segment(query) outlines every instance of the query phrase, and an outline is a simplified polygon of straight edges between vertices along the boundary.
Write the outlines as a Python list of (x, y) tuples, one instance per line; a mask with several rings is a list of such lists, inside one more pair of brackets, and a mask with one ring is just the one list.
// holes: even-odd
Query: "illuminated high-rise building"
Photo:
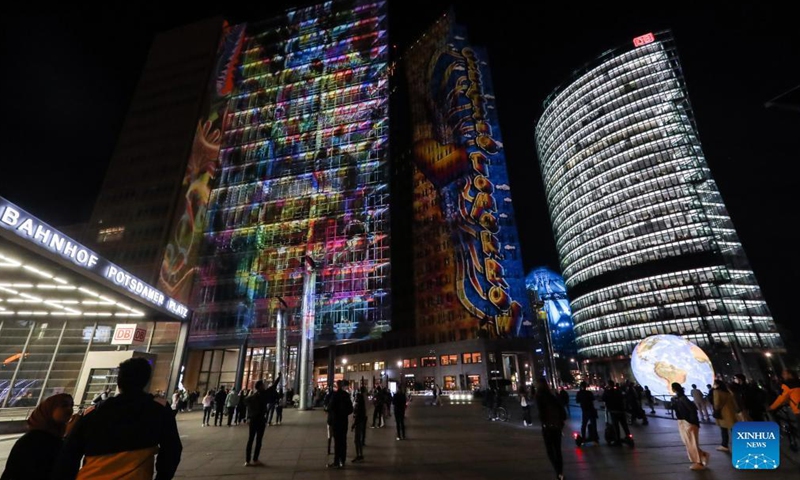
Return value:
[(672, 34), (667, 32), (637, 37), (631, 45), (606, 52), (551, 94), (535, 131), (543, 180), (562, 269), (571, 300), (579, 355), (592, 361), (617, 359), (626, 360), (639, 340), (654, 334), (678, 334), (708, 351), (716, 369), (723, 371), (739, 362), (748, 374), (756, 353), (782, 349), (782, 342), (704, 156)]
[(532, 365), (534, 355), (532, 322), (506, 164), (506, 157), (499, 126), (488, 56), (485, 50), (469, 44), (466, 28), (455, 23), (453, 14), (442, 16), (405, 54), (405, 67), (412, 124), (413, 230), (416, 335), (419, 345), (483, 339), (493, 345), (485, 347), (492, 371), (503, 378), (521, 380), (523, 367)]
[[(179, 298), (188, 298), (195, 311), (189, 336), (188, 369), (199, 389), (237, 382), (243, 374), (245, 385), (274, 374), (279, 315), (295, 344), (303, 318), (312, 320), (317, 343), (339, 343), (379, 336), (390, 329), (388, 142), (388, 48), (385, 0), (352, 2), (336, 1), (290, 11), (266, 21), (227, 26), (220, 42), (216, 62), (184, 179), (184, 205), (176, 214), (158, 285)], [(291, 346), (287, 365), (295, 365), (296, 348)]]

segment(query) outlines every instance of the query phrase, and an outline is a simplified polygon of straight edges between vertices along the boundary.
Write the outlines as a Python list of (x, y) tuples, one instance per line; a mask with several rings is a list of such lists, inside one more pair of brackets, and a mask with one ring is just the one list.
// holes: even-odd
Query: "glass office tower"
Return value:
[(576, 338), (580, 356), (589, 360), (627, 359), (638, 341), (653, 334), (678, 334), (706, 349), (719, 372), (738, 363), (753, 367), (753, 354), (782, 349), (782, 342), (705, 159), (673, 38), (669, 32), (637, 37), (631, 45), (606, 52), (550, 95), (536, 130), (537, 149), (561, 265), (572, 302)]
[[(388, 94), (388, 43), (385, 1), (334, 1), (298, 9), (265, 21), (226, 27), (219, 46), (215, 71), (211, 79), (185, 177), (185, 206), (179, 212), (161, 270), (160, 285), (180, 298), (185, 294), (196, 308), (189, 339), (192, 350), (207, 349), (202, 362), (195, 356), (189, 359), (190, 370), (213, 373), (255, 369), (251, 377), (257, 379), (271, 369), (262, 366), (274, 361), (276, 335), (279, 310), (291, 335), (297, 335), (301, 318), (313, 318), (317, 342), (343, 342), (373, 337), (390, 329), (389, 281)], [(242, 363), (239, 350), (248, 339), (252, 347)]]

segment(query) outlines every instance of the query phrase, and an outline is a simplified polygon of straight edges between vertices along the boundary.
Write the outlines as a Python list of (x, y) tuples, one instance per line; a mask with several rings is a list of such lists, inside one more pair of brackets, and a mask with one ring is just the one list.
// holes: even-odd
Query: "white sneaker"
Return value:
[(244, 464), (244, 467), (248, 467), (251, 466), (251, 463), (246, 461)]
[(402, 439), (400, 437), (396, 437), (396, 440), (399, 441)]
[(719, 446), (715, 448), (717, 451), (726, 452), (730, 452), (730, 449), (727, 447), (723, 446)]

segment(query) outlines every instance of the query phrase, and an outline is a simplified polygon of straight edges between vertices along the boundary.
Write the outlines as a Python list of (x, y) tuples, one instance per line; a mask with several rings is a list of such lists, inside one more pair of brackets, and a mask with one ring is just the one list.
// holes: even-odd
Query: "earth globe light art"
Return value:
[(646, 338), (637, 344), (631, 356), (631, 368), (638, 383), (643, 386), (648, 386), (654, 395), (665, 395), (672, 396), (671, 383), (676, 382), (682, 385), (687, 391), (691, 390), (691, 385), (695, 384), (703, 390), (707, 384), (712, 384), (714, 379), (714, 371), (710, 359), (702, 349), (686, 339), (673, 335), (655, 335)]

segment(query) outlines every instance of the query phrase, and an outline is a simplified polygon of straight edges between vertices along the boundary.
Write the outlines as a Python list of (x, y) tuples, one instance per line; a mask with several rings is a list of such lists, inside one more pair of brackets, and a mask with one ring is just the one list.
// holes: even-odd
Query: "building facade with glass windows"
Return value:
[(561, 266), (571, 298), (578, 354), (588, 362), (628, 358), (639, 340), (654, 334), (677, 334), (697, 344), (709, 353), (716, 369), (724, 372), (741, 363), (746, 374), (767, 351), (781, 351), (784, 346), (703, 154), (674, 39), (669, 31), (637, 37), (631, 45), (606, 52), (550, 95), (536, 129), (537, 150)]
[[(278, 341), (297, 346), (303, 322), (313, 322), (314, 342), (321, 345), (375, 338), (390, 329), (389, 188), (388, 147), (388, 42), (385, 0), (348, 2), (338, 0), (293, 10), (263, 21), (224, 26), (185, 176), (183, 203), (177, 210), (159, 278), (159, 287), (194, 306), (187, 362), (188, 382), (200, 390), (223, 385), (252, 386), (256, 380), (273, 378), (278, 363), (286, 365), (289, 383), (295, 378), (297, 347), (276, 349)], [(279, 321), (287, 338), (278, 339)]]
[(186, 307), (145, 282), (7, 200), (0, 197), (0, 362), (0, 408), (32, 408), (45, 398), (57, 393), (73, 394), (76, 405), (91, 403), (97, 394), (105, 390), (116, 391), (116, 372), (119, 362), (132, 357), (146, 357), (154, 368), (149, 390), (154, 393), (163, 392), (180, 382), (180, 357), (191, 313)]

